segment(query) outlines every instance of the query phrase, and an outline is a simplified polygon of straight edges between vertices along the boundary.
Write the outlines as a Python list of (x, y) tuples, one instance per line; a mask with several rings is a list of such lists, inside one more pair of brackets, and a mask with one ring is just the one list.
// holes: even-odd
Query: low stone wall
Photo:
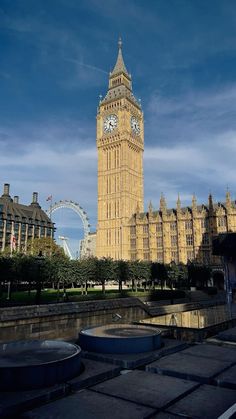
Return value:
[(0, 308), (0, 342), (5, 342), (13, 340), (28, 339), (76, 339), (80, 330), (86, 327), (106, 324), (112, 322), (114, 314), (117, 313), (122, 316), (122, 321), (127, 322), (135, 321), (149, 317), (148, 311), (144, 304), (137, 298), (124, 298), (122, 299), (106, 300), (79, 302), (64, 303), (4, 308)]

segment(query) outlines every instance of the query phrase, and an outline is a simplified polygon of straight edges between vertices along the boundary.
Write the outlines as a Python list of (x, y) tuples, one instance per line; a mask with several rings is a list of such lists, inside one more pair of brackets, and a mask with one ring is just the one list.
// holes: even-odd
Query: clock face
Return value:
[(140, 127), (139, 122), (136, 117), (132, 116), (131, 119), (131, 127), (133, 132), (137, 135), (141, 134), (140, 133)]
[(113, 131), (117, 126), (118, 122), (118, 117), (114, 114), (110, 114), (112, 115), (107, 116), (105, 120), (104, 121), (104, 131), (105, 133), (109, 133)]

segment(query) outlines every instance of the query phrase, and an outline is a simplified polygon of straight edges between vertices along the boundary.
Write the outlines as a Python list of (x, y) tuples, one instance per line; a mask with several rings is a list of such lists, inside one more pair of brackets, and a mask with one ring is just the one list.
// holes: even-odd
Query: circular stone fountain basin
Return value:
[(121, 354), (138, 353), (152, 351), (161, 347), (161, 333), (159, 329), (154, 328), (141, 325), (123, 324), (108, 324), (108, 325), (83, 329), (79, 334), (79, 343), (82, 349), (87, 351), (101, 353), (112, 353)]
[(5, 391), (10, 391), (32, 389), (49, 386), (63, 382), (79, 374), (81, 366), (81, 349), (77, 345), (68, 343), (62, 341), (44, 340), (27, 340), (23, 341), (18, 341), (0, 344), (0, 390)]

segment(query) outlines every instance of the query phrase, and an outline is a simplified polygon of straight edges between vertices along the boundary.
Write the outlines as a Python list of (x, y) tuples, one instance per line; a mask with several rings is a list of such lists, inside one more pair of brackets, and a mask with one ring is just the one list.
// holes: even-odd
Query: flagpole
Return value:
[(46, 201), (50, 201), (49, 212), (49, 216), (51, 222), (52, 205), (52, 195), (50, 195), (46, 200)]

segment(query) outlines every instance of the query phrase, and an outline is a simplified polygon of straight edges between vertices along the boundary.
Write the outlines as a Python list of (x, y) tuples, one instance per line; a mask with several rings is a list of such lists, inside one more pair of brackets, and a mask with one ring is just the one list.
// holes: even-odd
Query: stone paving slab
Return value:
[(232, 327), (234, 328), (231, 328), (225, 331), (219, 333), (217, 336), (220, 340), (236, 342), (236, 327)]
[(41, 404), (67, 395), (72, 391), (80, 389), (89, 386), (118, 375), (120, 371), (120, 367), (115, 366), (108, 364), (85, 359), (81, 361), (84, 365), (84, 370), (80, 375), (69, 381), (52, 387), (48, 387), (41, 389), (17, 392), (0, 392), (0, 418), (4, 418), (18, 413), (32, 408)]
[(90, 390), (112, 396), (121, 398), (121, 399), (144, 405), (158, 409), (162, 409), (171, 403), (187, 394), (199, 385), (195, 382), (164, 376), (149, 373), (142, 371), (135, 370), (128, 373), (106, 381), (90, 388)]
[(42, 389), (24, 391), (14, 392), (0, 392), (0, 419), (11, 417), (16, 418), (18, 417), (18, 413), (32, 408), (41, 404), (49, 401), (54, 400), (59, 397), (62, 397), (69, 393), (69, 386), (66, 384), (55, 385), (55, 386)]
[(181, 352), (183, 354), (198, 356), (214, 359), (216, 360), (223, 361), (231, 362), (232, 364), (236, 363), (236, 348), (230, 348), (213, 345), (207, 344), (199, 344), (193, 346), (186, 349)]
[(182, 350), (190, 346), (185, 342), (180, 341), (171, 339), (162, 339), (164, 344), (163, 347), (154, 351), (142, 353), (132, 354), (105, 354), (90, 352), (83, 352), (83, 357), (85, 358), (94, 360), (102, 362), (106, 362), (117, 365), (121, 366), (122, 368), (133, 369), (141, 366), (151, 362), (169, 354), (171, 354)]
[(145, 370), (149, 372), (154, 372), (154, 373), (167, 375), (200, 382), (201, 383), (207, 383), (209, 384), (213, 382), (213, 378), (231, 366), (231, 362), (221, 361), (213, 359), (190, 355), (184, 354), (182, 352), (167, 356), (150, 364), (146, 366)]
[(75, 394), (30, 411), (21, 416), (21, 419), (77, 419), (75, 418), (85, 419), (146, 419), (156, 412), (154, 409), (125, 401), (117, 398), (98, 393), (93, 392), (89, 390), (83, 390)]
[(236, 391), (207, 385), (203, 385), (179, 401), (172, 406), (168, 408), (168, 412), (178, 415), (185, 415), (184, 418), (199, 419), (213, 419), (217, 418), (231, 406), (235, 403), (236, 399)]
[[(221, 387), (225, 387), (229, 388), (234, 389), (236, 390), (236, 365), (232, 367), (231, 367), (221, 374), (218, 375), (215, 379), (216, 384)], [(236, 403), (236, 400), (235, 401)]]
[(119, 366), (115, 366), (110, 364), (99, 362), (87, 359), (82, 359), (82, 363), (84, 368), (82, 374), (66, 382), (70, 385), (70, 389), (73, 391), (93, 385), (101, 381), (106, 380), (112, 378), (116, 376), (120, 373), (121, 368)]

